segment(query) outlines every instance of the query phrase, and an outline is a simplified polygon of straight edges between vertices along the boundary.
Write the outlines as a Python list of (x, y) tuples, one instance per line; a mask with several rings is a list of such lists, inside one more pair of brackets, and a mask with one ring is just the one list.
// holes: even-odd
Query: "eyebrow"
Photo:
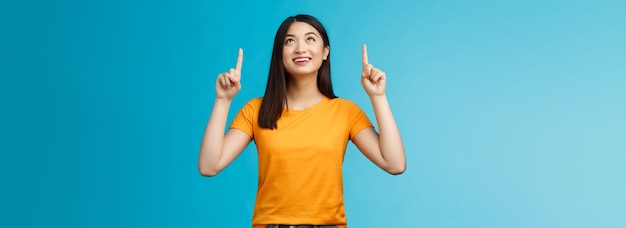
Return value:
[[(314, 32), (308, 32), (304, 34), (304, 36), (311, 35), (319, 36)], [(290, 37), (294, 37), (296, 36), (292, 34), (288, 34), (285, 36)]]

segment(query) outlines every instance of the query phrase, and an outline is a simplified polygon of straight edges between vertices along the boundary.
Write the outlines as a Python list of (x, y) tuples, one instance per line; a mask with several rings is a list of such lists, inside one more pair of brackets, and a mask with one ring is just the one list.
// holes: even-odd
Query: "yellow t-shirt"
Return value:
[(342, 171), (342, 165), (347, 144), (358, 132), (373, 125), (365, 114), (354, 102), (339, 98), (331, 99), (324, 97), (318, 104), (304, 110), (284, 110), (277, 122), (277, 129), (271, 130), (258, 127), (258, 116), (262, 98), (253, 99), (246, 104), (235, 117), (230, 127), (247, 133), (255, 141), (258, 151), (259, 167), (258, 188), (252, 223), (254, 228), (264, 227), (269, 224), (287, 224), (336, 225), (346, 228), (346, 218), (344, 210)]

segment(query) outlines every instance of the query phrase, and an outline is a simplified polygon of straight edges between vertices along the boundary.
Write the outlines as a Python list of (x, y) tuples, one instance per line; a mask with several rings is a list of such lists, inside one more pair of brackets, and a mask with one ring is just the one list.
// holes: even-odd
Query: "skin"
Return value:
[[(290, 109), (303, 110), (316, 104), (323, 98), (323, 94), (320, 93), (317, 87), (317, 77), (318, 71), (322, 64), (326, 59), (329, 53), (329, 47), (325, 47), (321, 36), (317, 30), (309, 24), (302, 22), (294, 22), (290, 27), (287, 33), (282, 54), (283, 64), (291, 79), (287, 87), (287, 101)], [(293, 60), (300, 57), (310, 58), (310, 61), (304, 65), (299, 65)]]
[[(391, 174), (402, 174), (406, 168), (406, 161), (404, 148), (397, 125), (393, 116), (385, 93), (387, 76), (384, 72), (369, 63), (366, 44), (362, 47), (362, 63), (361, 84), (368, 95), (372, 104), (380, 132), (376, 132), (372, 127), (360, 131), (352, 140), (359, 150), (370, 160), (380, 168)], [(237, 129), (230, 129), (224, 134), (228, 114), (233, 98), (241, 90), (241, 70), (243, 59), (243, 50), (239, 49), (236, 67), (218, 75), (216, 82), (216, 97), (211, 115), (206, 127), (200, 150), (198, 167), (200, 173), (204, 176), (214, 176), (222, 170), (236, 158), (252, 140), (247, 134)], [(316, 81), (317, 73), (322, 63), (328, 57), (329, 47), (324, 47), (322, 38), (317, 30), (305, 22), (294, 22), (288, 30), (282, 55), (285, 68), (291, 78), (290, 82), (287, 86), (287, 99), (290, 109), (305, 109), (314, 105), (324, 97), (318, 90)], [(300, 57), (311, 59), (307, 64), (298, 64), (293, 60)]]

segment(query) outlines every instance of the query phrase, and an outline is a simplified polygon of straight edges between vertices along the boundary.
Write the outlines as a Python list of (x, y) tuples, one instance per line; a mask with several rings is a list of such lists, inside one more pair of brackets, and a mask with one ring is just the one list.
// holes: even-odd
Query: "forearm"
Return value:
[(207, 124), (201, 145), (198, 165), (200, 172), (204, 175), (211, 176), (216, 174), (221, 169), (220, 164), (220, 159), (222, 155), (224, 138), (224, 132), (228, 115), (232, 100), (216, 98), (211, 115)]
[(390, 108), (386, 95), (371, 96), (370, 97), (378, 125), (379, 131), (379, 142), (381, 154), (389, 170), (395, 173), (402, 173), (406, 167), (406, 161), (404, 148), (400, 133)]

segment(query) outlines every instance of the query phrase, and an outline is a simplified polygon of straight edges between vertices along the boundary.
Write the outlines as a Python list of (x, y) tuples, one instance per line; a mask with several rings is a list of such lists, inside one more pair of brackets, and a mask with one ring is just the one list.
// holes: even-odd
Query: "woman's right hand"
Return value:
[(241, 80), (241, 71), (243, 56), (243, 51), (240, 47), (239, 51), (236, 66), (233, 70), (233, 68), (229, 69), (229, 71), (219, 74), (216, 81), (216, 98), (224, 98), (230, 100), (232, 100), (236, 94), (240, 91), (241, 87), (240, 78)]

